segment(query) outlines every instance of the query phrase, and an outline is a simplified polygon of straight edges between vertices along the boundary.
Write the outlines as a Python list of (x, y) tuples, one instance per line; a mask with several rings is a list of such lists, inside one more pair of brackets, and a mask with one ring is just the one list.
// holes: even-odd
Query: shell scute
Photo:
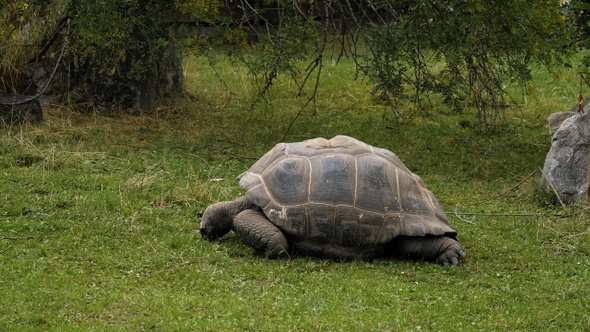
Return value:
[(399, 211), (399, 191), (397, 169), (395, 165), (376, 155), (371, 154), (358, 157), (357, 162), (358, 168), (357, 172), (356, 187), (357, 196), (356, 201), (356, 206), (361, 209), (383, 213), (390, 211)]
[(311, 168), (308, 160), (304, 158), (286, 156), (262, 172), (261, 176), (268, 194), (280, 205), (286, 206), (289, 205), (295, 205), (307, 203), (309, 198), (309, 190), (310, 174)]
[(309, 201), (312, 202), (334, 205), (354, 205), (355, 184), (350, 182), (355, 176), (356, 171), (355, 166), (354, 157), (346, 154), (327, 154), (320, 157), (310, 159), (312, 173), (310, 174)]

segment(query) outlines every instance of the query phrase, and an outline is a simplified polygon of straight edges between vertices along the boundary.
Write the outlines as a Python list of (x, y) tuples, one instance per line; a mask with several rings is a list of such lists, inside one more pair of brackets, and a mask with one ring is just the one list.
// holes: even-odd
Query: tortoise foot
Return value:
[(445, 266), (452, 265), (458, 265), (460, 259), (466, 256), (463, 248), (457, 240), (446, 236), (416, 236), (412, 237), (402, 236), (395, 239), (393, 245), (393, 254), (412, 259), (422, 259), (430, 261), (436, 261)]
[(437, 261), (444, 266), (452, 265), (456, 266), (459, 262), (459, 259), (464, 258), (466, 255), (464, 251), (462, 246), (456, 240), (448, 239), (454, 241), (449, 244), (447, 248), (437, 257)]

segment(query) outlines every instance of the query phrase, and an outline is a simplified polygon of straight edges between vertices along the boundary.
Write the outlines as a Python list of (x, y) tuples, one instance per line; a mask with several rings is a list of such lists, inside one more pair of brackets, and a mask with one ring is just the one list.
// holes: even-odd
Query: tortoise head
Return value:
[(232, 228), (233, 220), (233, 216), (230, 212), (229, 202), (219, 202), (209, 206), (203, 214), (201, 223), (200, 224), (200, 232), (203, 238), (210, 240), (216, 239), (228, 233)]
[(247, 209), (254, 208), (254, 205), (246, 199), (246, 197), (242, 196), (233, 201), (218, 202), (209, 206), (203, 214), (200, 226), (200, 232), (203, 237), (211, 240), (221, 237), (232, 230), (234, 218), (238, 213)]

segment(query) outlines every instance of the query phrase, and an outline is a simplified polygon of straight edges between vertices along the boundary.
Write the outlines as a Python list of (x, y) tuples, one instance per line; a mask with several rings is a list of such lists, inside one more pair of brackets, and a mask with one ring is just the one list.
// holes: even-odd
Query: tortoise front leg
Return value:
[(446, 236), (401, 236), (393, 240), (392, 247), (394, 253), (404, 257), (415, 259), (422, 259), (432, 261), (437, 261), (443, 265), (458, 265), (459, 258), (465, 257), (465, 253), (461, 244), (457, 241)]
[(279, 228), (272, 223), (267, 218), (263, 213), (257, 210), (248, 209), (241, 212), (234, 218), (233, 226), (236, 233), (240, 235), (246, 244), (254, 248), (263, 252), (265, 257), (269, 259), (276, 258), (282, 251), (286, 252), (289, 246), (286, 238)]

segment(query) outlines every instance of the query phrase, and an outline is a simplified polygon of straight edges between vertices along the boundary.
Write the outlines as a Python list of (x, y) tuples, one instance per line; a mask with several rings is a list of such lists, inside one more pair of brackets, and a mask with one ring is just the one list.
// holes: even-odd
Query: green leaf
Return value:
[(575, 9), (586, 10), (590, 10), (590, 4), (588, 3), (581, 3), (579, 2), (574, 4), (569, 8)]

